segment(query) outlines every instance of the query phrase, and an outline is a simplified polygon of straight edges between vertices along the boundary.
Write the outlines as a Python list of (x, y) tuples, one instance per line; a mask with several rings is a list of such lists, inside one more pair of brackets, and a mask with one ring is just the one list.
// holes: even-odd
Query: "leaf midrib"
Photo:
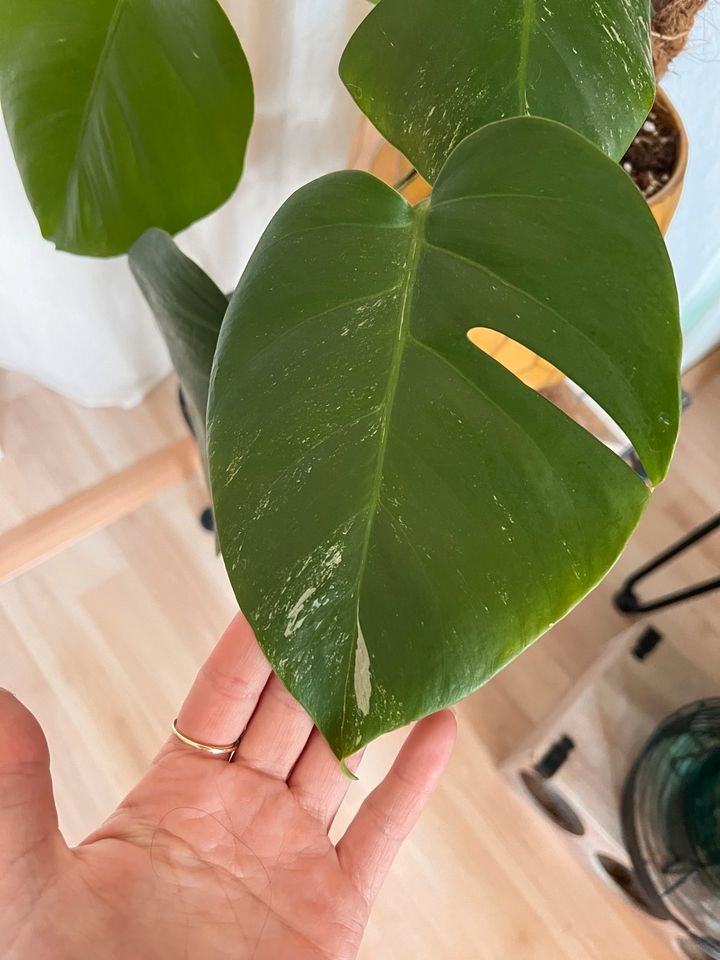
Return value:
[[(402, 361), (408, 339), (412, 299), (421, 251), (425, 216), (428, 208), (421, 207), (413, 209), (413, 234), (409, 246), (405, 269), (406, 273), (399, 313), (399, 325), (397, 338), (393, 351), (388, 377), (388, 387), (382, 409), (379, 443), (374, 475), (368, 504), (366, 529), (362, 545), (356, 582), (356, 620), (359, 624), (361, 589), (366, 567), (374, 521), (380, 506), (380, 498), (389, 433), (389, 426), (400, 376)], [(340, 727), (342, 740), (344, 738), (350, 678), (352, 674), (356, 648), (351, 644), (349, 648), (343, 700), (343, 712)]]
[(83, 112), (79, 129), (73, 158), (68, 170), (65, 188), (65, 206), (60, 222), (64, 221), (67, 212), (71, 183), (77, 178), (78, 170), (78, 160), (82, 150), (86, 136), (90, 117), (94, 109), (95, 101), (100, 84), (105, 65), (108, 59), (118, 28), (122, 14), (130, 0), (116, 0), (112, 15), (108, 23), (105, 39), (99, 56)]

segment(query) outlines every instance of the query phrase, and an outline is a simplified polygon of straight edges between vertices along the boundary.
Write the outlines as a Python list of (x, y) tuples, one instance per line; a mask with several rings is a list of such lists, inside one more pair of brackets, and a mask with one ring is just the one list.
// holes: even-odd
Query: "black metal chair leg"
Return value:
[[(181, 412), (187, 426), (191, 434), (196, 439), (185, 396), (181, 386), (178, 386), (178, 401)], [(214, 532), (215, 530), (214, 515), (210, 506), (207, 506), (201, 513), (198, 520), (205, 531)]]
[(650, 574), (720, 527), (720, 514), (717, 515), (698, 527), (627, 578), (614, 598), (615, 607), (622, 612), (631, 614), (648, 612), (670, 606), (713, 591), (720, 589), (720, 577), (713, 578), (647, 601), (640, 600), (635, 591), (636, 585)]

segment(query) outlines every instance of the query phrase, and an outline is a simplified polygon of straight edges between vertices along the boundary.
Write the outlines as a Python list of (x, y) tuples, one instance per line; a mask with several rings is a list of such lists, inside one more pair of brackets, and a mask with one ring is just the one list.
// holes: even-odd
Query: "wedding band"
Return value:
[(216, 756), (227, 755), (233, 755), (238, 746), (239, 742), (239, 738), (230, 744), (220, 745), (206, 744), (195, 740), (185, 735), (178, 730), (176, 718), (172, 723), (172, 731), (176, 738), (186, 745), (194, 749)]

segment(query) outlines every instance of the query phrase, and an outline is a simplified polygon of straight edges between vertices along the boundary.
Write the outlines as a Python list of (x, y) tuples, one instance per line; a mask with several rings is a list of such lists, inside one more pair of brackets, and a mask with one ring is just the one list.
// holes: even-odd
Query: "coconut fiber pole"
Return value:
[(700, 10), (706, 5), (707, 0), (653, 0), (652, 41), (654, 67), (657, 79), (661, 79), (666, 72), (670, 63), (682, 50), (686, 44), (695, 19)]

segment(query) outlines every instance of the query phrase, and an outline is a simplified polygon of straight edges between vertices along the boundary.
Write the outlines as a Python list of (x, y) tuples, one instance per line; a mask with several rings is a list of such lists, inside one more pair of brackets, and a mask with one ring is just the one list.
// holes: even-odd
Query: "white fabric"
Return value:
[(681, 115), (687, 131), (690, 145), (689, 163), (683, 196), (667, 237), (667, 241), (679, 288), (684, 341), (683, 366), (688, 368), (720, 341), (720, 97), (720, 0), (712, 0), (697, 19), (685, 50), (672, 64), (663, 86)]
[[(344, 167), (360, 115), (336, 74), (343, 45), (369, 7), (365, 0), (225, 0), (224, 6), (234, 24), (250, 62), (256, 90), (256, 117), (243, 179), (233, 198), (222, 208), (184, 232), (178, 243), (227, 291), (233, 287), (269, 218), (292, 191), (315, 176)], [(42, 237), (23, 190), (4, 127), (0, 125), (0, 366), (23, 371), (82, 404), (132, 406), (170, 369), (168, 354), (133, 280), (125, 257), (102, 261), (59, 253)]]
[[(344, 167), (359, 115), (337, 76), (337, 62), (348, 36), (369, 8), (365, 0), (224, 0), (250, 61), (256, 88), (256, 119), (242, 183), (233, 198), (219, 211), (185, 231), (178, 242), (224, 289), (231, 290), (265, 225), (283, 200), (301, 184), (330, 170)], [(42, 239), (20, 182), (3, 125), (0, 128), (0, 365), (26, 372), (83, 404), (132, 406), (170, 369), (167, 352), (129, 272), (125, 258), (102, 261), (60, 253)], [(692, 142), (685, 194), (668, 239), (679, 282), (686, 340), (685, 365), (701, 356), (720, 336), (720, 120), (720, 0), (713, 0), (696, 26), (688, 51), (678, 59), (664, 85), (683, 116)]]

